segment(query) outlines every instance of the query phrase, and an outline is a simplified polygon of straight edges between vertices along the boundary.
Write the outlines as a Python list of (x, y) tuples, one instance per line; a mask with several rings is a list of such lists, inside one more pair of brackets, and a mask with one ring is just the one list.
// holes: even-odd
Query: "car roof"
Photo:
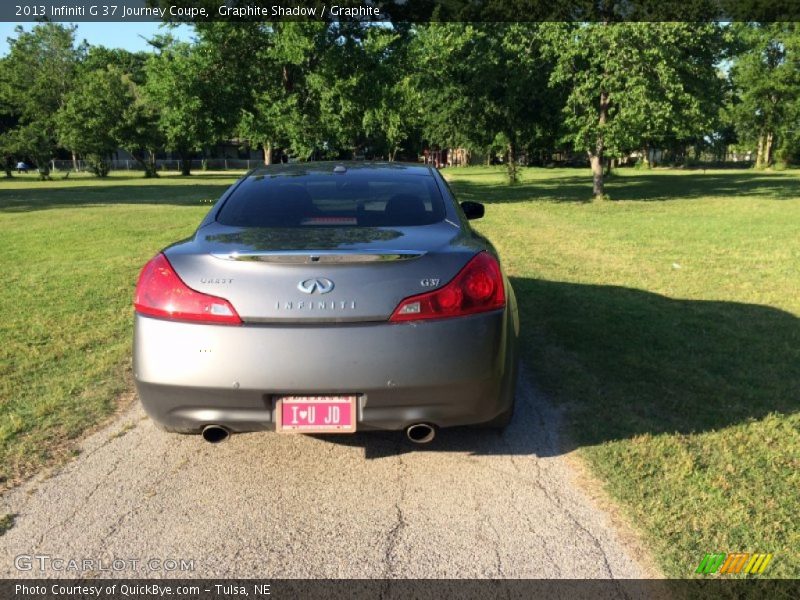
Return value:
[(248, 176), (278, 176), (283, 175), (296, 177), (306, 175), (325, 175), (339, 173), (333, 169), (344, 167), (345, 173), (376, 174), (401, 176), (431, 176), (433, 169), (429, 166), (411, 163), (368, 161), (315, 161), (309, 162), (283, 163), (258, 167), (250, 172)]

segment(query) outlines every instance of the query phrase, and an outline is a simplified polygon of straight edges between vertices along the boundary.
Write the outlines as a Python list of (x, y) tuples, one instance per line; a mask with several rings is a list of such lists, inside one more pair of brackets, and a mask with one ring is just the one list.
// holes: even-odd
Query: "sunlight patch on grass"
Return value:
[(800, 503), (800, 305), (800, 178), (796, 172), (773, 174), (751, 171), (620, 171), (607, 182), (611, 202), (587, 203), (589, 171), (525, 169), (522, 186), (505, 187), (502, 171), (451, 169), (445, 172), (459, 198), (488, 202), (486, 216), (475, 228), (495, 242), (520, 302), (525, 358), (541, 386), (567, 410), (569, 444), (577, 448), (650, 541), (668, 577), (690, 577), (704, 552), (775, 552), (770, 576), (800, 576)]
[[(71, 455), (71, 441), (114, 410), (116, 396), (126, 388), (125, 372), (130, 370), (133, 289), (140, 267), (166, 244), (191, 234), (209, 206), (208, 193), (220, 194), (236, 177), (228, 173), (224, 179), (198, 177), (145, 179), (119, 175), (104, 181), (82, 177), (42, 182), (34, 178), (0, 181), (0, 261), (4, 266), (5, 285), (0, 286), (0, 419), (0, 481), (12, 484), (44, 464), (63, 460)], [(84, 192), (90, 187), (98, 192), (90, 198)]]
[[(800, 502), (800, 318), (800, 177), (796, 172), (621, 170), (607, 182), (611, 201), (592, 203), (588, 169), (523, 169), (521, 185), (506, 187), (503, 168), (445, 169), (459, 199), (487, 202), (486, 217), (474, 226), (496, 244), (520, 302), (525, 357), (540, 386), (566, 410), (567, 438), (602, 478), (635, 525), (645, 533), (668, 576), (689, 577), (705, 552), (774, 552), (770, 576), (800, 576)], [(237, 176), (216, 173), (146, 180), (122, 173), (103, 181), (85, 176), (39, 183), (33, 175), (0, 182), (0, 251), (5, 285), (0, 288), (0, 475), (9, 485), (42, 466), (71, 457), (75, 439), (109, 415), (130, 371), (131, 298), (139, 269), (160, 247), (191, 234), (211, 204)]]

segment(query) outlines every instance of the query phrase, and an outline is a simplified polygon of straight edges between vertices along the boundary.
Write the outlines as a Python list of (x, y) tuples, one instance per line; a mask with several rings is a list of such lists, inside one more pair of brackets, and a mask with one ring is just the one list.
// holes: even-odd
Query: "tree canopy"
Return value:
[(728, 146), (753, 156), (758, 167), (800, 160), (800, 133), (795, 126), (800, 110), (800, 36), (796, 23), (697, 23), (665, 22), (372, 24), (346, 20), (338, 22), (290, 22), (196, 23), (193, 42), (178, 42), (167, 33), (152, 38), (150, 52), (134, 53), (76, 43), (76, 28), (47, 22), (16, 30), (7, 56), (0, 60), (0, 145), (7, 167), (14, 158), (31, 160), (47, 177), (49, 160), (66, 152), (87, 160), (99, 176), (107, 172), (108, 160), (119, 147), (128, 151), (149, 176), (156, 175), (156, 154), (169, 151), (180, 158), (182, 173), (189, 174), (192, 157), (209, 156), (220, 142), (262, 150), (265, 163), (280, 157), (301, 160), (360, 157), (415, 160), (427, 149), (460, 149), (507, 165), (509, 183), (517, 180), (519, 164), (547, 164), (555, 159), (592, 164), (594, 196), (604, 196), (603, 179), (614, 161), (638, 160), (645, 168), (656, 151), (684, 165), (708, 151), (724, 158)]
[(25, 155), (32, 157), (44, 178), (49, 175), (49, 160), (59, 146), (56, 122), (56, 115), (63, 106), (73, 86), (78, 66), (86, 54), (86, 44), (75, 44), (75, 27), (67, 27), (51, 23), (43, 23), (26, 32), (19, 25), (15, 30), (16, 38), (9, 38), (10, 51), (0, 64), (0, 101), (5, 112), (13, 117), (17, 124), (0, 133), (0, 143), (6, 154)]

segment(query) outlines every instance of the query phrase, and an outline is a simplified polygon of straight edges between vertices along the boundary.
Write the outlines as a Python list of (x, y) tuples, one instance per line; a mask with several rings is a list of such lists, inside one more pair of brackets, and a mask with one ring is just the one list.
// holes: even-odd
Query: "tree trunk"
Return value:
[(78, 162), (76, 153), (73, 149), (72, 153), (72, 157), (73, 171), (78, 172)]
[(34, 158), (36, 161), (37, 166), (37, 170), (39, 174), (40, 180), (46, 180), (50, 179), (50, 170), (51, 172), (50, 158), (43, 158), (35, 156)]
[(593, 194), (595, 199), (602, 199), (604, 195), (603, 162), (604, 162), (604, 134), (603, 130), (608, 117), (609, 101), (609, 93), (602, 89), (600, 93), (599, 116), (599, 133), (596, 142), (594, 152), (590, 154), (590, 161), (593, 177)]
[(179, 152), (180, 162), (180, 168), (182, 176), (189, 176), (191, 173), (191, 164), (188, 152), (182, 151), (184, 152)]
[(264, 165), (272, 165), (272, 142), (267, 142), (263, 144), (264, 160)]
[(648, 145), (645, 145), (642, 151), (642, 164), (645, 168), (649, 169), (651, 168), (650, 157), (649, 155), (650, 149)]
[(594, 154), (590, 154), (590, 162), (593, 178), (593, 194), (596, 199), (601, 199), (604, 194), (604, 189), (603, 166), (601, 157)]
[(131, 155), (143, 170), (145, 178), (150, 178), (157, 177), (158, 175), (156, 170), (155, 157), (154, 153), (150, 151), (138, 150), (134, 151), (131, 151)]
[(285, 92), (291, 92), (293, 87), (289, 72), (287, 64), (282, 67), (282, 79)]
[(508, 142), (507, 151), (508, 156), (507, 161), (507, 175), (509, 184), (513, 185), (519, 182), (518, 172), (518, 168), (515, 155), (515, 147), (513, 142)]
[(765, 137), (766, 137), (764, 145), (764, 160), (763, 158), (765, 168), (771, 167), (773, 162), (772, 150), (773, 142), (774, 137), (772, 132), (768, 132)]
[(756, 168), (763, 168), (764, 143), (764, 136), (760, 133), (758, 137), (757, 148), (756, 162), (755, 164)]
[(154, 178), (159, 176), (157, 169), (156, 158), (155, 152), (148, 150), (147, 153), (147, 160), (145, 166), (145, 177), (152, 177)]

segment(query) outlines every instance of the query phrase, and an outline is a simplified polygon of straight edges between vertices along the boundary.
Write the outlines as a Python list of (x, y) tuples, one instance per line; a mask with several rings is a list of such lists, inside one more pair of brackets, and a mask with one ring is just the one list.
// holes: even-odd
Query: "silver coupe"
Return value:
[(363, 430), (404, 430), (411, 442), (431, 442), (438, 428), (465, 425), (506, 426), (513, 413), (517, 366), (519, 319), (514, 293), (491, 244), (471, 229), (468, 220), (483, 217), (484, 206), (475, 202), (458, 203), (443, 177), (432, 167), (391, 163), (318, 163), (279, 164), (250, 171), (222, 195), (191, 237), (165, 248), (143, 267), (135, 290), (134, 375), (139, 396), (148, 415), (169, 432), (201, 433), (208, 442), (223, 441), (230, 433), (271, 429), (283, 433), (350, 433)]

